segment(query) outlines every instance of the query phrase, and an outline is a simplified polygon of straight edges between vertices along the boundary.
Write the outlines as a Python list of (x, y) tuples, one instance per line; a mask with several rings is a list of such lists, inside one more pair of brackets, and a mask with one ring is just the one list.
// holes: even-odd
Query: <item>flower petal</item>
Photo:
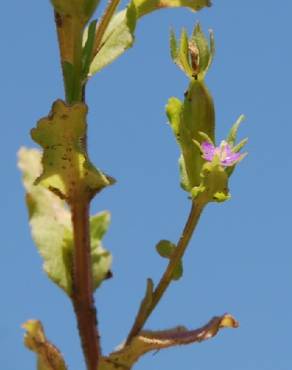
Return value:
[(215, 153), (215, 148), (214, 146), (211, 142), (205, 141), (203, 143), (202, 141), (201, 147), (203, 154), (203, 158), (208, 161), (212, 161), (214, 157)]

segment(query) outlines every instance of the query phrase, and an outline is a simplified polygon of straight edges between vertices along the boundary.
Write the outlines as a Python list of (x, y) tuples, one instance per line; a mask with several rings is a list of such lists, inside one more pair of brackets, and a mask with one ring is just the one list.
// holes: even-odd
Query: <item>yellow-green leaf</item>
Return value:
[(44, 260), (44, 269), (48, 276), (70, 296), (72, 288), (71, 271), (71, 262), (72, 244), (70, 240), (72, 233), (71, 217), (69, 211), (65, 207), (64, 201), (51, 192), (45, 187), (41, 185), (34, 185), (34, 180), (42, 173), (41, 158), (41, 154), (39, 150), (33, 149), (21, 148), (18, 154), (19, 160), (18, 164), (23, 174), (23, 181), (26, 192), (26, 201), (29, 213), (31, 231), (33, 239), (40, 253)]
[[(159, 9), (177, 7), (186, 7), (194, 11), (197, 11), (203, 8), (211, 5), (210, 0), (134, 0), (129, 3), (127, 8), (115, 14), (102, 38), (100, 50), (98, 52), (94, 57), (91, 63), (89, 71), (89, 76), (93, 75), (112, 62), (133, 45), (135, 38), (135, 34), (136, 23), (141, 17)], [(84, 45), (88, 34), (85, 33)]]
[[(50, 279), (65, 291), (70, 296), (72, 292), (72, 281), (71, 277), (72, 269), (73, 235), (70, 213), (63, 200), (58, 197), (41, 184), (35, 185), (34, 180), (42, 173), (41, 156), (41, 151), (34, 149), (21, 148), (18, 154), (19, 158), (19, 166), (23, 174), (23, 181), (26, 192), (26, 198), (29, 214), (31, 231), (33, 239), (40, 253), (44, 260), (44, 269)], [(97, 288), (105, 278), (109, 275), (112, 258), (109, 252), (103, 248), (101, 241), (108, 227), (110, 219), (109, 212), (105, 211), (91, 217), (90, 222), (91, 242), (92, 264), (94, 287)]]
[(70, 203), (71, 199), (76, 197), (91, 198), (98, 192), (105, 187), (114, 183), (113, 179), (94, 167), (89, 160), (85, 147), (87, 106), (82, 103), (76, 103), (70, 106), (61, 100), (57, 100), (52, 107), (51, 113), (46, 117), (41, 119), (38, 123), (36, 128), (32, 129), (31, 134), (33, 140), (39, 144), (44, 150), (42, 159), (43, 173), (37, 178), (37, 183), (41, 183), (64, 199)]

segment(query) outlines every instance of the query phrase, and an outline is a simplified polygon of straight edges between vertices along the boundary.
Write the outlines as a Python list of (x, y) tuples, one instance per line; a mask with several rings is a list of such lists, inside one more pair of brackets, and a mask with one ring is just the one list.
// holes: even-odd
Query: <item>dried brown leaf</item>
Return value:
[(130, 369), (139, 358), (148, 352), (162, 349), (178, 345), (184, 345), (203, 341), (214, 337), (221, 328), (237, 328), (239, 324), (234, 317), (229, 314), (223, 314), (225, 315), (213, 317), (206, 325), (194, 330), (189, 330), (182, 326), (179, 326), (171, 329), (159, 331), (143, 331), (130, 342), (130, 344), (123, 347), (119, 350), (110, 354), (109, 356), (103, 357), (100, 366), (100, 370), (114, 370)]

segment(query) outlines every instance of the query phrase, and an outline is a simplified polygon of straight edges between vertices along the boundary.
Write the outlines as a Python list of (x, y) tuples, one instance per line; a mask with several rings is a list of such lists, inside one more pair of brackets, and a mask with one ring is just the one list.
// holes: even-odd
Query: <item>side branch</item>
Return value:
[(75, 201), (71, 206), (72, 220), (74, 234), (74, 238), (73, 273), (73, 287), (72, 300), (78, 323), (79, 332), (88, 370), (96, 370), (100, 356), (101, 351), (97, 326), (96, 311), (93, 296), (93, 284), (91, 270), (91, 261), (89, 231), (89, 202), (83, 199)]
[(174, 271), (177, 265), (183, 256), (190, 240), (204, 208), (205, 204), (204, 202), (197, 202), (196, 205), (193, 201), (191, 210), (187, 221), (174, 253), (172, 256), (166, 269), (158, 284), (153, 293), (151, 303), (147, 310), (140, 310), (131, 329), (127, 339), (126, 344), (129, 344), (134, 337), (138, 335), (148, 318), (159, 302), (171, 282)]
[(93, 57), (97, 54), (101, 46), (102, 39), (107, 28), (118, 6), (120, 2), (120, 0), (110, 0), (104, 14), (101, 19), (97, 26), (93, 51)]

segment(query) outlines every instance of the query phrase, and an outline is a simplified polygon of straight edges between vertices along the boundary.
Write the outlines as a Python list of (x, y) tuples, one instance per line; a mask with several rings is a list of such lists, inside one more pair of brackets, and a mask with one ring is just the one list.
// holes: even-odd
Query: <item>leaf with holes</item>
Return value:
[(43, 173), (37, 178), (36, 183), (41, 183), (49, 189), (70, 203), (71, 199), (79, 196), (90, 199), (105, 187), (114, 183), (113, 179), (94, 167), (89, 160), (84, 143), (86, 131), (86, 126), (87, 106), (81, 102), (70, 106), (58, 99), (53, 105), (51, 112), (48, 117), (43, 118), (38, 122), (37, 127), (31, 130), (31, 135), (34, 141), (40, 145), (44, 150), (42, 159)]

